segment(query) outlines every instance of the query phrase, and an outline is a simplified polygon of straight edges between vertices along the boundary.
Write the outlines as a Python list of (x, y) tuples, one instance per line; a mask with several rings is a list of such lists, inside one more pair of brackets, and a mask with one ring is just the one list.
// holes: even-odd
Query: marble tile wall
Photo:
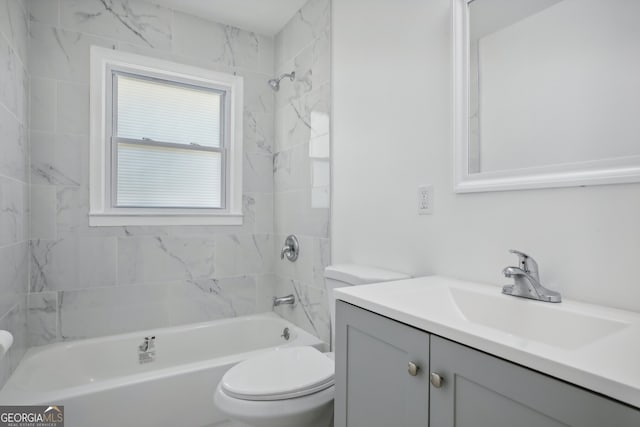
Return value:
[(28, 127), (29, 80), (27, 64), (28, 26), (26, 3), (20, 0), (1, 0), (0, 5), (0, 328), (11, 332), (14, 337), (14, 345), (0, 363), (0, 388), (14, 369), (28, 348), (26, 307), (28, 283), (29, 216)]
[(309, 0), (275, 37), (275, 59), (276, 75), (296, 71), (296, 81), (283, 80), (275, 100), (275, 136), (273, 169), (274, 177), (274, 219), (275, 249), (278, 254), (287, 234), (296, 234), (300, 243), (300, 256), (295, 263), (277, 258), (275, 262), (275, 288), (279, 295), (294, 294), (299, 302), (294, 306), (281, 306), (276, 309), (280, 314), (330, 343), (330, 319), (322, 272), (330, 261), (330, 118), (330, 0)]
[[(31, 68), (31, 169), (22, 173), (30, 176), (32, 187), (31, 244), (28, 264), (31, 276), (28, 303), (28, 342), (32, 345), (208, 320), (269, 310), (275, 282), (273, 173), (275, 97), (266, 82), (274, 73), (275, 39), (220, 24), (137, 0), (29, 0), (30, 38), (28, 57)], [(88, 150), (89, 48), (92, 44), (171, 60), (243, 76), (245, 80), (244, 138), (244, 222), (243, 226), (139, 227), (88, 227)]]

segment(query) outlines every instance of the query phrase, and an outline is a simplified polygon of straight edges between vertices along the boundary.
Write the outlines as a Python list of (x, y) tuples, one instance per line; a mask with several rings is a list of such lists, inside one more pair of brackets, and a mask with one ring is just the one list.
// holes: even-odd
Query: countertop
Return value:
[[(621, 310), (567, 300), (557, 304), (548, 303), (501, 295), (501, 287), (464, 281), (438, 276), (429, 276), (407, 280), (341, 288), (335, 290), (335, 298), (428, 332), (477, 349), (610, 397), (633, 406), (640, 408), (640, 313)], [(488, 295), (510, 298), (526, 312), (527, 304), (543, 304), (553, 317), (553, 310), (568, 311), (579, 315), (583, 313), (624, 323), (624, 328), (584, 345), (552, 345), (476, 323), (466, 318), (456, 306), (448, 289), (453, 288), (475, 291), (479, 296)], [(523, 314), (513, 322), (527, 322)], [(581, 334), (580, 328), (576, 327), (575, 334)], [(515, 317), (521, 310), (515, 309)]]

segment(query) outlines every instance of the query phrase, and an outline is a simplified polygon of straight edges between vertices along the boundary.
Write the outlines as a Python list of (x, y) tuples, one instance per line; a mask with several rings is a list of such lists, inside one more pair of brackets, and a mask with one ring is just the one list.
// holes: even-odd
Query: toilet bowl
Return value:
[[(334, 369), (333, 353), (323, 353), (311, 346), (301, 346), (274, 350), (244, 361), (228, 370), (218, 385), (214, 394), (214, 404), (232, 420), (238, 421), (253, 427), (329, 427), (333, 425)], [(335, 319), (333, 288), (404, 279), (410, 278), (404, 274), (375, 268), (353, 265), (338, 265), (325, 268), (325, 281), (329, 302), (333, 338)]]
[(230, 418), (252, 426), (263, 427), (330, 427), (333, 410), (334, 382), (334, 363), (331, 357), (310, 346), (274, 350), (247, 360), (230, 369), (219, 384), (215, 392), (214, 401), (217, 407)]

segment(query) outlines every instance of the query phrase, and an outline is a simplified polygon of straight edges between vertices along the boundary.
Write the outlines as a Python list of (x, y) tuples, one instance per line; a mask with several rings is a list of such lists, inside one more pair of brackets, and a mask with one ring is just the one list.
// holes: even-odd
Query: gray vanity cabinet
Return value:
[(586, 427), (640, 427), (640, 412), (618, 402), (537, 372), (431, 334), (431, 351), (430, 370), (440, 375), (444, 380), (439, 389), (432, 386), (430, 400), (430, 426), (439, 427), (557, 427), (563, 426)]
[[(543, 374), (348, 304), (338, 300), (336, 314), (336, 372), (335, 427), (407, 427), (411, 426), (452, 427), (640, 427), (640, 410)], [(408, 366), (412, 362), (420, 368), (413, 377), (408, 371)], [(429, 379), (432, 373), (442, 379), (441, 383), (430, 384)]]
[[(429, 352), (429, 334), (419, 330), (342, 302), (338, 300), (337, 309), (336, 348), (343, 349), (336, 353), (336, 368), (335, 427), (428, 427), (428, 416), (429, 384), (428, 380)], [(409, 372), (409, 363), (415, 364), (411, 367), (413, 375)], [(413, 366), (418, 369), (414, 373)]]

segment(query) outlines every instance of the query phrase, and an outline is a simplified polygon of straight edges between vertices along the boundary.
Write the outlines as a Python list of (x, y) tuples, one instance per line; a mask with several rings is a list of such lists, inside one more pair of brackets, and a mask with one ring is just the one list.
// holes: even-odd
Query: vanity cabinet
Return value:
[[(336, 354), (335, 427), (415, 427), (428, 425), (429, 407), (429, 384), (428, 377), (429, 355), (429, 334), (422, 331), (345, 303), (338, 302), (337, 313), (336, 348), (340, 350)], [(409, 373), (409, 362), (416, 369), (414, 376)]]
[[(417, 426), (450, 427), (548, 427), (564, 426), (585, 427), (640, 427), (640, 410), (549, 376), (426, 332), (337, 300), (336, 327), (336, 378), (335, 427), (409, 427)], [(414, 377), (409, 373), (408, 365), (411, 361), (419, 367)], [(432, 373), (437, 375), (432, 384), (429, 377)]]

